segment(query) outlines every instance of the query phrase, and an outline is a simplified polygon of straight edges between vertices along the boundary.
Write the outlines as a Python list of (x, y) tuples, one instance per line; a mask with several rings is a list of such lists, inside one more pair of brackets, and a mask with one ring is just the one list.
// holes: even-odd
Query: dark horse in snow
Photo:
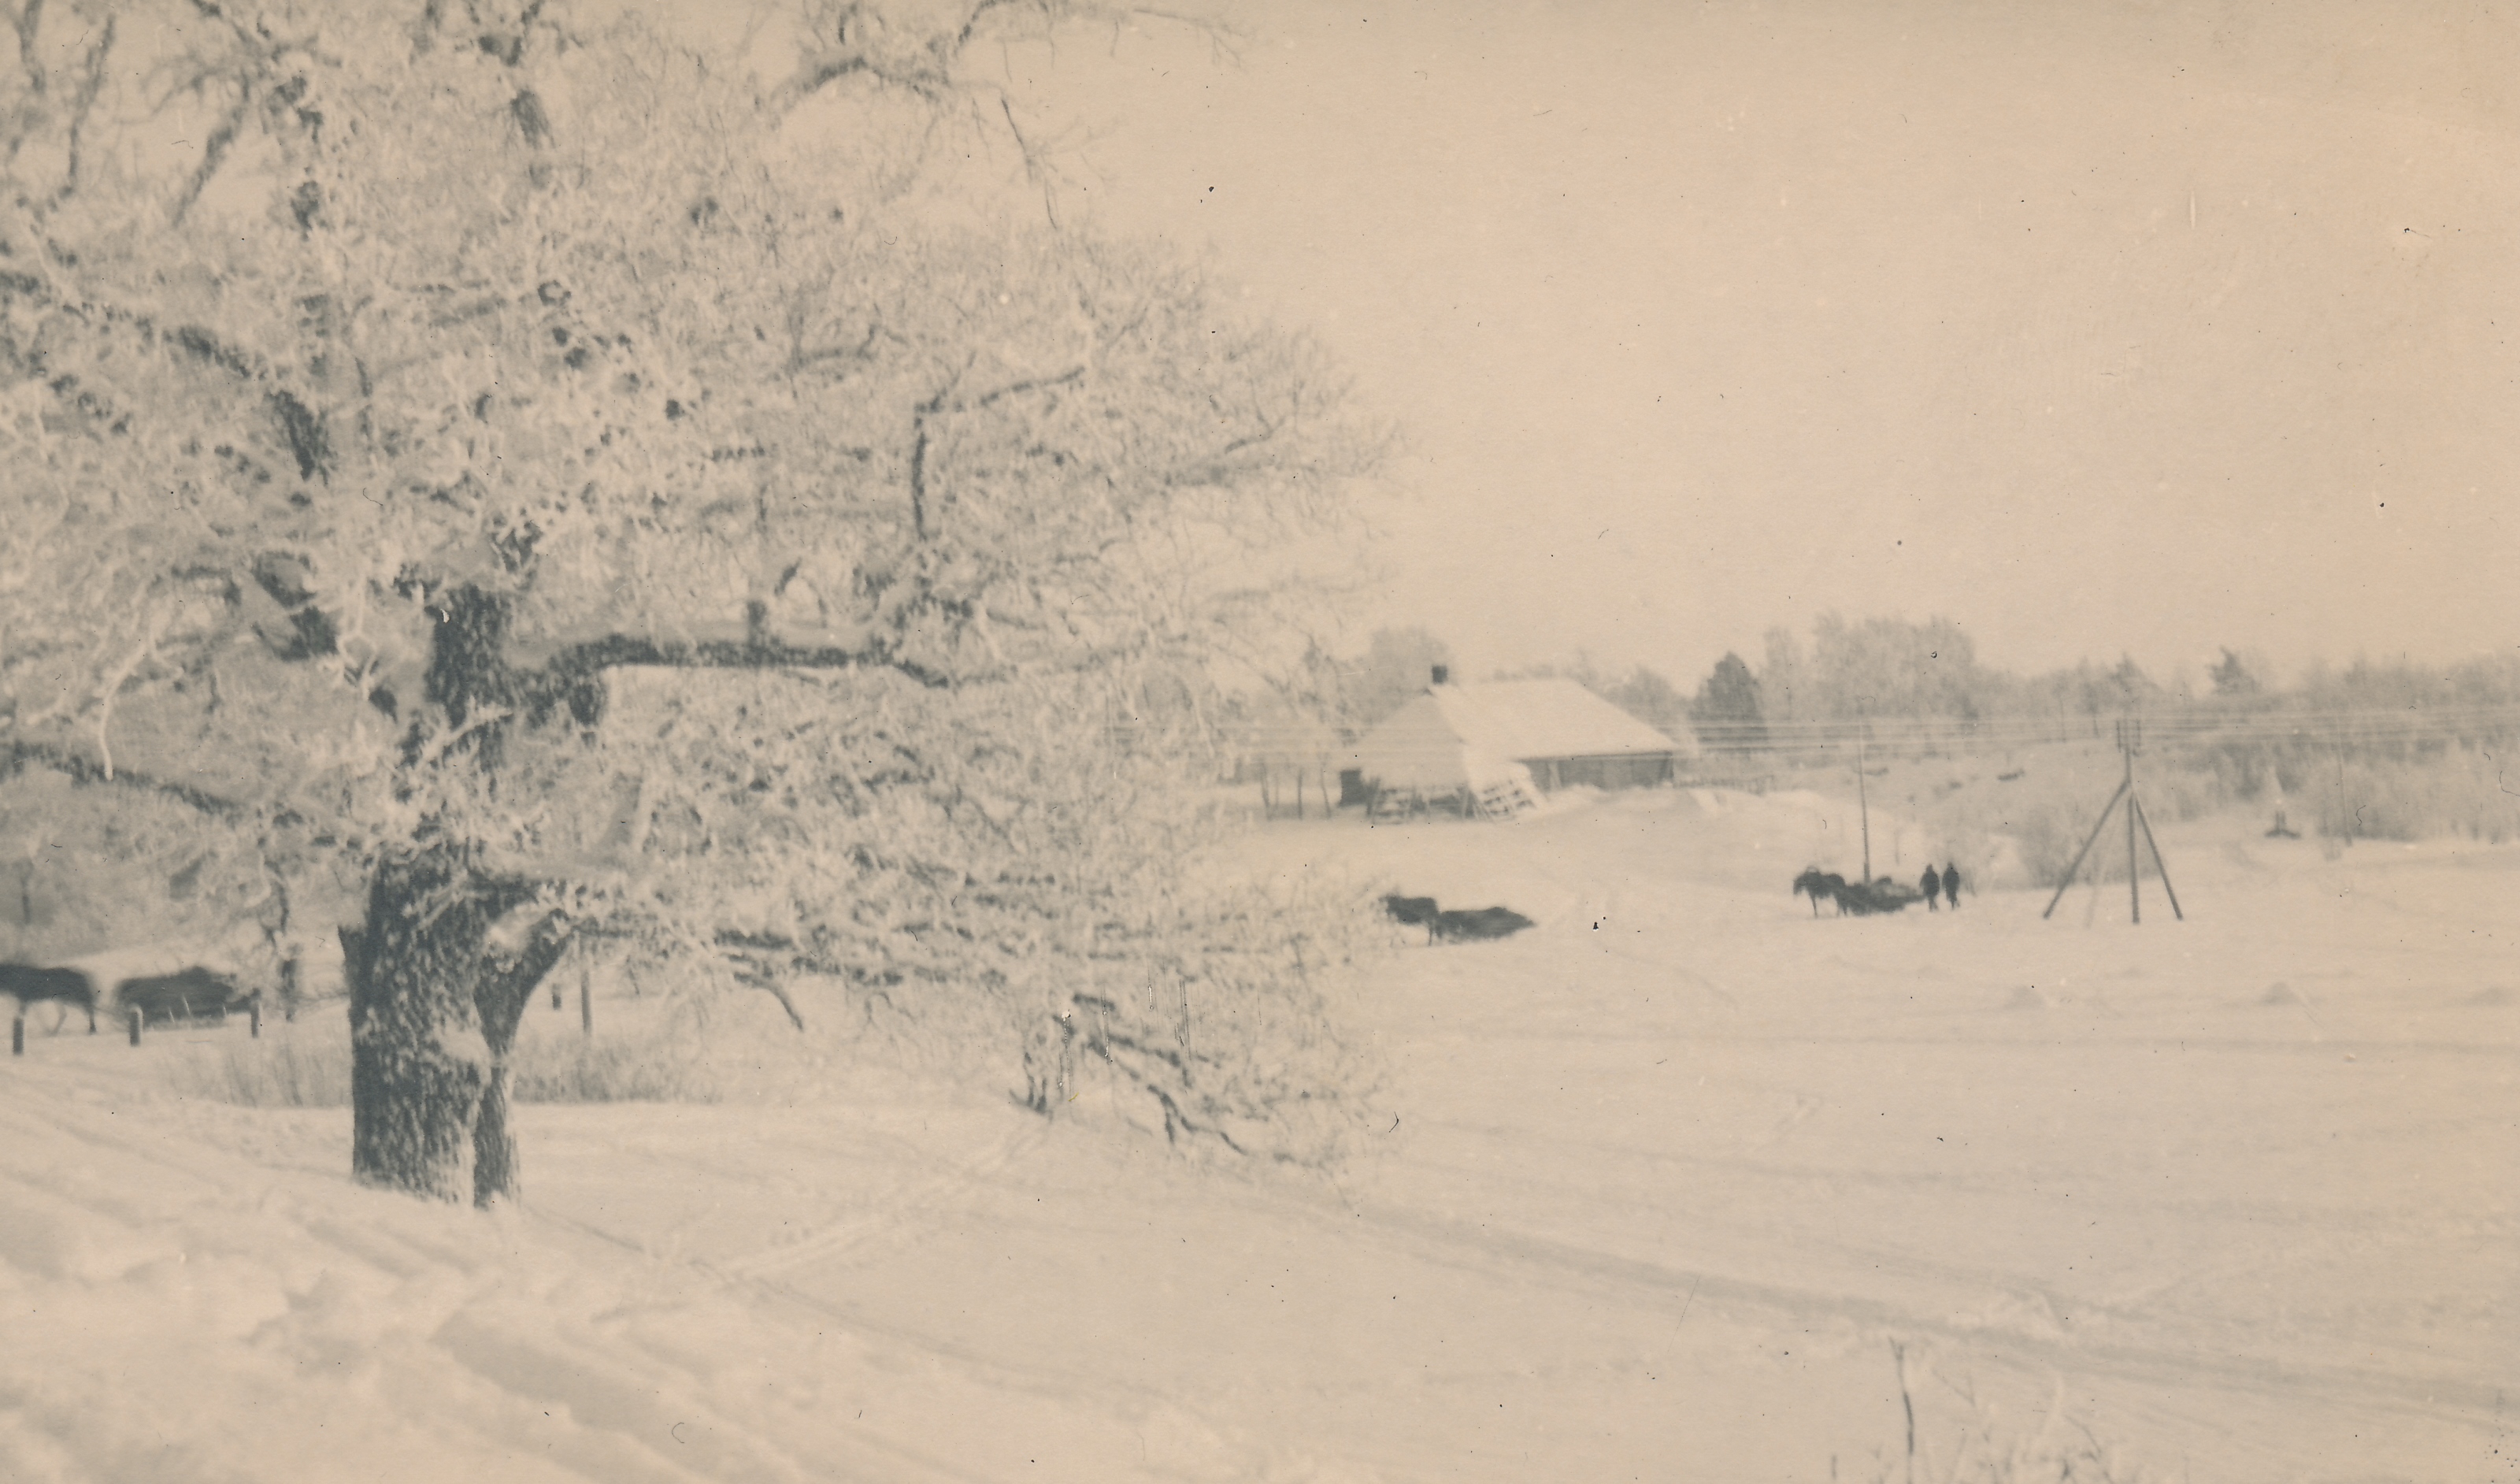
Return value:
[(1818, 903), (1824, 894), (1836, 904), (1839, 915), (1894, 914), (1922, 898), (1916, 888), (1886, 877), (1851, 883), (1835, 874), (1822, 874), (1814, 866), (1796, 877), (1792, 885), (1795, 893), (1811, 896), (1816, 918)]
[(174, 973), (129, 978), (117, 985), (114, 999), (119, 1010), (140, 1012), (147, 1025), (179, 1020), (222, 1020), (231, 1007), (244, 1003), (246, 997), (236, 982), (225, 974), (196, 965)]
[(1792, 892), (1810, 897), (1815, 918), (1817, 919), (1819, 902), (1825, 896), (1834, 904), (1841, 915), (1845, 912), (1844, 894), (1848, 884), (1840, 875), (1823, 873), (1812, 866), (1793, 879)]
[(1424, 925), (1428, 930), (1428, 942), (1491, 940), (1500, 939), (1535, 925), (1534, 921), (1503, 906), (1471, 910), (1440, 910), (1437, 901), (1430, 897), (1409, 897), (1394, 893), (1382, 898), (1385, 911), (1395, 922), (1409, 925)]
[(21, 1015), (26, 1008), (40, 1001), (56, 1001), (85, 1012), (90, 1033), (96, 1032), (96, 990), (89, 976), (75, 969), (0, 963), (0, 994), (11, 996), (19, 1003)]
[(1386, 913), (1393, 921), (1406, 925), (1421, 925), (1431, 922), (1439, 911), (1437, 901), (1430, 897), (1411, 897), (1394, 893), (1385, 895), (1382, 900)]
[(1472, 911), (1447, 911), (1436, 914), (1430, 923), (1430, 941), (1467, 941), (1500, 939), (1535, 925), (1532, 920), (1505, 907), (1491, 907)]

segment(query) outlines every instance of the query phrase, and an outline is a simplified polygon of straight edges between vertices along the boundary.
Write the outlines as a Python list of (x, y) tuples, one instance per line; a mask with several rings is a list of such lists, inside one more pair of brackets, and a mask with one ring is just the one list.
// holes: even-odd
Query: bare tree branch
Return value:
[(43, 744), (20, 741), (0, 743), (0, 781), (13, 777), (34, 766), (60, 773), (82, 785), (108, 786), (174, 799), (209, 816), (226, 819), (242, 817), (251, 812), (248, 805), (189, 786), (124, 770), (110, 771), (86, 757)]
[[(67, 133), (67, 161), (64, 180), (56, 199), (66, 199), (77, 189), (82, 166), (82, 145), (87, 122), (108, 77), (107, 58), (115, 41), (117, 18), (108, 15), (99, 40), (88, 51), (85, 61), (85, 75), (72, 100)], [(30, 0), (30, 8), (39, 1)]]
[(529, 930), (523, 949), (513, 962), (494, 962), (482, 974), (475, 991), (484, 1022), (508, 1018), (510, 1011), (527, 1000), (575, 940), (572, 922), (564, 912), (556, 908), (542, 917)]
[(48, 88), (48, 74), (41, 62), (37, 46), (45, 0), (25, 0), (14, 23), (18, 36), (21, 64), (26, 74), (29, 91), (40, 98)]

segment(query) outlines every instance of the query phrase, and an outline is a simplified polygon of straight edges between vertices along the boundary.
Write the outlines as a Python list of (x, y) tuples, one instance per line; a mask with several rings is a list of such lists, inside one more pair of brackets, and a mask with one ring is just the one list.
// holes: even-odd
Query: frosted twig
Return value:
[(115, 697), (120, 688), (139, 667), (154, 654), (156, 645), (163, 630), (167, 615), (161, 610), (153, 613), (141, 641), (124, 663), (101, 685), (97, 698), (101, 707), (95, 730), (104, 777), (110, 783), (113, 777), (113, 765), (108, 734)]

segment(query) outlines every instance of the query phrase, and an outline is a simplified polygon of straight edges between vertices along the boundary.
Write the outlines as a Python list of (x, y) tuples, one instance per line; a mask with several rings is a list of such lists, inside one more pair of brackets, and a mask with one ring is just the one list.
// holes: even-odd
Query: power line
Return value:
[[(1894, 755), (1908, 750), (1973, 756), (2037, 747), (2110, 745), (2091, 712), (2065, 717), (2011, 716), (1975, 720), (1929, 717), (1808, 720), (1738, 724), (1708, 723), (1692, 729), (1702, 750), (1721, 755), (1758, 755), (1780, 760), (1837, 757), (1865, 745)], [(2398, 742), (2489, 741), (2520, 731), (2520, 704), (2476, 704), (2433, 707), (2249, 711), (2139, 711), (2156, 742), (2192, 746), (2284, 743), (2335, 747)], [(1203, 734), (1219, 743), (1253, 749), (1334, 755), (1351, 750), (1355, 742), (1328, 722), (1216, 723)], [(1104, 730), (1115, 737), (1152, 735), (1153, 729), (1135, 724), (1116, 724)]]

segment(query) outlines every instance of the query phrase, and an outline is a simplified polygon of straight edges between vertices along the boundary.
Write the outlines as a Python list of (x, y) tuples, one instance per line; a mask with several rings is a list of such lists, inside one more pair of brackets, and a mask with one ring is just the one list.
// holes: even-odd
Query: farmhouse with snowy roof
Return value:
[(1475, 812), (1508, 815), (1537, 802), (1537, 792), (1574, 786), (1628, 787), (1669, 782), (1683, 759), (1697, 755), (1694, 738), (1673, 738), (1635, 718), (1568, 678), (1453, 684), (1440, 680), (1371, 731), (1356, 745), (1348, 767), (1381, 798), (1407, 804), (1453, 800)]

